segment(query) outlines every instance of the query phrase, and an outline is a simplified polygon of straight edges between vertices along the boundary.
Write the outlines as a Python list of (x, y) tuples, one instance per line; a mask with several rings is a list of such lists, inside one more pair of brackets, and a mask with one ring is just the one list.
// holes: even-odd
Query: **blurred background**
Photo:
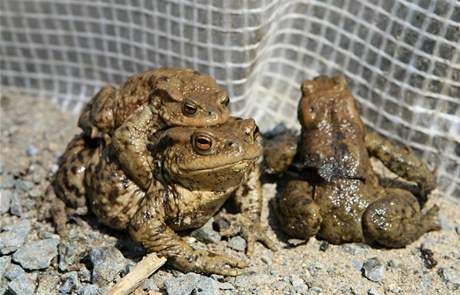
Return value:
[(105, 84), (121, 84), (130, 74), (164, 66), (188, 67), (211, 75), (231, 93), (233, 111), (237, 115), (255, 118), (263, 131), (269, 130), (282, 121), (288, 126), (297, 128), (296, 110), (300, 83), (319, 74), (345, 73), (353, 93), (360, 103), (364, 122), (370, 128), (399, 143), (410, 147), (437, 172), (440, 190), (447, 195), (460, 198), (460, 1), (454, 0), (336, 0), (332, 1), (258, 0), (197, 0), (193, 1), (151, 0), (0, 0), (1, 39), (0, 46), (1, 87), (15, 88), (38, 97), (47, 97), (67, 111), (76, 112)]

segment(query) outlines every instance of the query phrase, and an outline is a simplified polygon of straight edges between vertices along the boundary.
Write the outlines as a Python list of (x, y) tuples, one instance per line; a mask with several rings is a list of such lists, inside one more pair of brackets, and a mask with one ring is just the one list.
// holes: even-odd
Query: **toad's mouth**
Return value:
[(234, 172), (239, 172), (243, 170), (256, 161), (253, 157), (252, 159), (243, 159), (238, 161), (225, 164), (218, 166), (211, 167), (197, 168), (189, 168), (179, 167), (180, 171), (184, 173), (185, 174), (192, 175), (209, 173), (216, 172), (224, 170), (231, 170)]

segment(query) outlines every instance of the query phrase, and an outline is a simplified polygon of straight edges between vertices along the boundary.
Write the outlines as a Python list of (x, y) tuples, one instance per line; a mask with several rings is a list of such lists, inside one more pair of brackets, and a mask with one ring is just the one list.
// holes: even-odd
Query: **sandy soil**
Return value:
[[(460, 200), (443, 196), (437, 192), (433, 194), (427, 205), (438, 204), (441, 209), (440, 220), (444, 230), (427, 234), (406, 248), (397, 250), (375, 249), (359, 244), (333, 245), (314, 239), (304, 243), (294, 240), (288, 240), (279, 231), (268, 204), (275, 194), (276, 183), (264, 183), (265, 206), (262, 219), (269, 225), (271, 236), (278, 240), (281, 250), (273, 252), (258, 244), (255, 255), (250, 260), (251, 264), (244, 275), (234, 278), (211, 276), (211, 285), (216, 283), (222, 294), (460, 294)], [(11, 198), (8, 211), (0, 214), (0, 227), (5, 232), (5, 226), (25, 219), (31, 221), (31, 232), (27, 235), (24, 246), (41, 239), (58, 239), (50, 222), (49, 201), (45, 193), (50, 177), (57, 167), (56, 161), (71, 137), (78, 132), (75, 116), (62, 112), (46, 99), (32, 98), (10, 91), (3, 93), (1, 99), (1, 135), (0, 140), (1, 150), (0, 174), (2, 199)], [(26, 269), (25, 275), (32, 284), (33, 292), (44, 294), (104, 294), (113, 282), (103, 284), (95, 279), (95, 268), (87, 254), (93, 249), (103, 247), (114, 247), (122, 252), (121, 263), (129, 268), (116, 272), (114, 281), (118, 280), (144, 254), (139, 246), (134, 245), (124, 233), (116, 232), (98, 224), (94, 217), (90, 216), (70, 223), (71, 241), (61, 241), (56, 254), (52, 256), (48, 267), (36, 270)], [(185, 276), (181, 273), (165, 266), (150, 278), (147, 284), (137, 290), (137, 294), (180, 294), (171, 289), (164, 289), (176, 279)], [(0, 293), (12, 294), (14, 287), (12, 283), (18, 278), (11, 274), (14, 267), (26, 268), (14, 259), (10, 261), (13, 253), (1, 254), (6, 263), (3, 270), (0, 262)], [(228, 247), (229, 241), (225, 240), (215, 243), (204, 244), (193, 238), (188, 238), (195, 247), (206, 247), (244, 258), (244, 253)], [(381, 265), (376, 267), (375, 282), (365, 277), (362, 264), (375, 257)], [(212, 294), (212, 285), (207, 291), (206, 286), (195, 289), (193, 294)]]

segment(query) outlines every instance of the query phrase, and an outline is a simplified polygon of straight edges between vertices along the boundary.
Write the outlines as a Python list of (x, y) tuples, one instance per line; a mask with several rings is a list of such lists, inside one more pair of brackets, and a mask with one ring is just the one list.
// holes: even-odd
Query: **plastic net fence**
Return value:
[(440, 189), (448, 195), (460, 197), (460, 2), (455, 0), (372, 0), (297, 1), (253, 0), (212, 1), (134, 0), (129, 1), (113, 0), (0, 0), (1, 37), (0, 51), (1, 85), (19, 88), (29, 94), (47, 96), (67, 109), (77, 111), (104, 83), (120, 84), (129, 74), (163, 66), (189, 67), (211, 75), (230, 91), (234, 114), (256, 119), (264, 131), (281, 122), (297, 128), (296, 111), (300, 81), (321, 74), (345, 73), (360, 104), (365, 124), (391, 139), (411, 147), (438, 172)]

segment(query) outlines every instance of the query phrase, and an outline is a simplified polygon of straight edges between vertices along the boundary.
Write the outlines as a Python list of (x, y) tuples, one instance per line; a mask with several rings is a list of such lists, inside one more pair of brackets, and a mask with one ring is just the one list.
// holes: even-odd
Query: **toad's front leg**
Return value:
[(234, 276), (241, 274), (241, 268), (247, 267), (247, 263), (239, 259), (217, 254), (204, 250), (195, 250), (192, 248), (170, 228), (164, 222), (165, 216), (165, 212), (163, 208), (163, 197), (166, 192), (163, 190), (155, 190), (148, 192), (139, 209), (131, 220), (129, 227), (130, 234), (135, 240), (139, 242), (150, 252), (155, 252), (167, 258), (168, 262), (174, 267), (185, 272), (194, 272), (210, 274), (214, 273), (223, 275)]
[(112, 144), (116, 153), (119, 163), (124, 172), (138, 185), (146, 191), (152, 178), (154, 168), (150, 154), (148, 150), (148, 136), (157, 130), (159, 123), (158, 116), (152, 111), (150, 106), (144, 105), (138, 109), (115, 131)]
[(267, 235), (267, 229), (261, 225), (261, 214), (263, 198), (260, 177), (260, 168), (258, 164), (250, 173), (247, 181), (236, 190), (235, 199), (238, 207), (240, 208), (241, 214), (235, 215), (225, 214), (221, 214), (221, 217), (230, 221), (230, 228), (221, 233), (224, 236), (232, 236), (240, 233), (247, 242), (247, 247), (246, 251), (249, 257), (253, 254), (256, 241), (260, 241), (261, 242), (270, 249), (276, 251), (277, 249), (276, 243)]
[(426, 201), (427, 196), (436, 186), (436, 181), (435, 176), (429, 169), (426, 164), (419, 160), (409, 148), (402, 148), (398, 147), (388, 140), (384, 139), (379, 135), (373, 132), (366, 134), (366, 146), (370, 155), (379, 159), (392, 171), (396, 174), (410, 181), (416, 182), (418, 187), (418, 192), (413, 192), (421, 198), (422, 203)]

